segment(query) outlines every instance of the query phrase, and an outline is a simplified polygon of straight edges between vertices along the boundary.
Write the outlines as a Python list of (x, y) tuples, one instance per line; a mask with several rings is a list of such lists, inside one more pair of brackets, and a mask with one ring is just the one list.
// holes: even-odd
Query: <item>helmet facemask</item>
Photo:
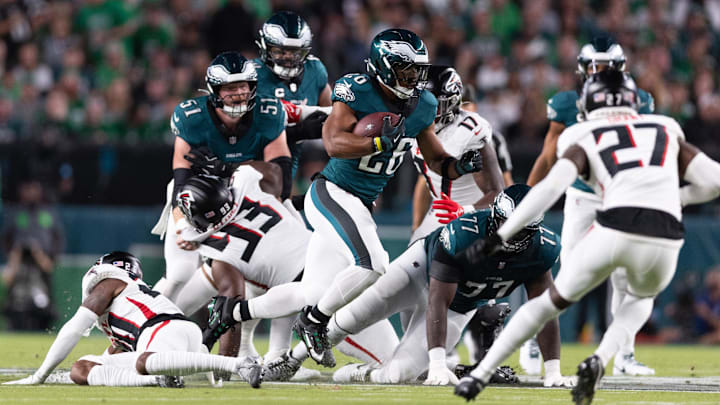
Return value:
[(306, 59), (310, 52), (310, 47), (301, 48), (276, 46), (270, 45), (265, 53), (264, 63), (271, 68), (273, 73), (282, 79), (289, 80), (301, 75), (304, 69), (304, 64)]
[[(242, 116), (253, 108), (255, 103), (256, 89), (256, 82), (233, 82), (219, 86), (215, 86), (214, 93), (222, 106), (221, 109), (223, 113), (232, 118), (238, 118)], [(238, 87), (242, 88), (245, 83), (247, 84), (247, 89), (242, 89), (238, 92)], [(230, 93), (222, 96), (221, 92)]]
[(386, 81), (382, 78), (382, 74), (377, 76), (380, 83), (391, 91), (394, 95), (403, 100), (408, 99), (415, 95), (418, 91), (422, 89), (427, 80), (429, 65), (404, 62), (389, 63), (385, 57), (383, 61), (386, 65), (391, 73), (391, 79)]

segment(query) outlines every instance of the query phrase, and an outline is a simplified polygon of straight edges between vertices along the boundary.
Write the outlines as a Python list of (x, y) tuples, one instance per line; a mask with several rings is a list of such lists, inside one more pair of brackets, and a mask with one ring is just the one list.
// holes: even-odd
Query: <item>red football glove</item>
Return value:
[(432, 204), (432, 209), (436, 211), (441, 211), (435, 213), (435, 216), (439, 218), (439, 222), (442, 224), (447, 224), (452, 221), (463, 215), (465, 212), (464, 208), (445, 194), (441, 192), (441, 199), (435, 200)]
[(301, 107), (289, 102), (284, 100), (280, 100), (284, 108), (287, 117), (288, 123), (296, 123), (300, 121), (301, 111)]

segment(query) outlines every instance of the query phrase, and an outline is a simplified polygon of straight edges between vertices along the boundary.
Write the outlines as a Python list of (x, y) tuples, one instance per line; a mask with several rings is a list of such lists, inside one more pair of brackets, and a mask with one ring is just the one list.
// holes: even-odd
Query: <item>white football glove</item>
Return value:
[(563, 376), (560, 371), (560, 361), (556, 359), (554, 360), (549, 360), (544, 363), (545, 367), (545, 374), (543, 382), (544, 387), (565, 387), (569, 388), (574, 387), (577, 383), (577, 376)]
[(447, 384), (457, 385), (459, 381), (456, 375), (452, 371), (447, 368), (445, 356), (445, 348), (436, 347), (429, 351), (429, 356), (430, 360), (429, 364), (428, 375), (426, 379), (423, 383), (425, 385), (449, 385)]
[(45, 379), (41, 379), (34, 374), (29, 376), (22, 379), (6, 382), (2, 384), (4, 385), (38, 385), (43, 383)]
[(449, 370), (445, 364), (442, 364), (441, 367), (431, 367), (428, 371), (428, 375), (427, 379), (422, 383), (425, 385), (449, 385), (447, 384), (457, 385), (459, 381), (456, 375), (450, 370)]

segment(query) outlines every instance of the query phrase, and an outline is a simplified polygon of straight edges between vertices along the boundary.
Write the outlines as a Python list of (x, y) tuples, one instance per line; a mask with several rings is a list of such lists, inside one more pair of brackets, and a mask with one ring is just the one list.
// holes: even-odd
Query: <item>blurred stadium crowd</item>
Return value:
[[(523, 179), (541, 148), (547, 125), (545, 103), (554, 92), (576, 88), (576, 58), (581, 46), (598, 33), (611, 33), (624, 48), (629, 67), (640, 87), (654, 95), (656, 112), (672, 116), (683, 125), (687, 137), (717, 159), (720, 155), (720, 144), (714, 137), (720, 126), (720, 97), (717, 68), (720, 58), (720, 0), (612, 0), (608, 1), (540, 0), (267, 0), (129, 0), (86, 0), (64, 1), (32, 0), (0, 0), (0, 145), (41, 145), (38, 157), (47, 163), (62, 150), (85, 146), (170, 145), (173, 140), (168, 123), (173, 107), (183, 99), (198, 95), (197, 89), (204, 88), (205, 69), (214, 54), (233, 48), (255, 58), (258, 26), (277, 9), (295, 10), (307, 20), (314, 34), (313, 53), (325, 63), (331, 82), (348, 72), (363, 71), (371, 38), (380, 31), (393, 26), (407, 28), (419, 34), (427, 43), (433, 63), (454, 65), (466, 83), (475, 86), (479, 113), (507, 136), (511, 152), (518, 161), (516, 179)], [(52, 174), (56, 188), (70, 187), (62, 182), (72, 178), (73, 162), (60, 159)], [(100, 162), (100, 169), (114, 164), (111, 156)]]

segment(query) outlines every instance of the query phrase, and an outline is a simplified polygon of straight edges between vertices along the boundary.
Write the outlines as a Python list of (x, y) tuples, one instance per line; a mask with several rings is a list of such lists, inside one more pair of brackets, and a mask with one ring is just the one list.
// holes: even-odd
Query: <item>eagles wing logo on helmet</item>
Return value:
[(351, 89), (351, 85), (344, 82), (339, 82), (335, 84), (334, 92), (335, 96), (347, 102), (351, 102), (355, 100), (355, 96), (353, 91)]
[(195, 201), (193, 194), (190, 190), (185, 190), (177, 196), (178, 204), (184, 212), (186, 212), (188, 216), (192, 217), (192, 213), (191, 208), (192, 205)]
[(498, 197), (499, 197), (495, 204), (498, 212), (501, 215), (505, 218), (509, 217), (515, 209), (515, 204), (514, 200), (505, 193), (501, 193)]
[[(420, 63), (427, 63), (427, 55), (418, 54), (409, 42), (380, 40), (380, 48), (385, 51), (401, 58), (403, 61), (411, 63), (415, 62)], [(420, 60), (416, 60), (417, 57)]]
[(454, 71), (450, 72), (450, 76), (444, 86), (444, 91), (449, 93), (460, 94), (462, 93), (462, 82), (459, 75)]
[(207, 79), (211, 84), (216, 85), (225, 83), (225, 79), (230, 73), (226, 67), (222, 65), (213, 65), (208, 67), (206, 75), (207, 75)]

